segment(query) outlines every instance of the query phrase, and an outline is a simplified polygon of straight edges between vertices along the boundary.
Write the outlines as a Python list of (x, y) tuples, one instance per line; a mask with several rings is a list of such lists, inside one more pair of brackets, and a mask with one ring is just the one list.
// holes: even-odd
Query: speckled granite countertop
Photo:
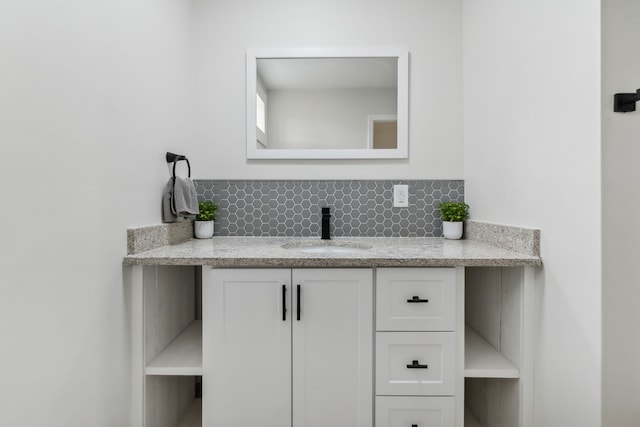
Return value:
[(329, 241), (329, 245), (351, 245), (359, 247), (366, 247), (338, 253), (308, 252), (296, 248), (284, 249), (282, 245), (296, 246), (321, 245), (325, 244), (319, 238), (255, 237), (216, 237), (202, 240), (194, 239), (179, 244), (166, 246), (125, 257), (124, 261), (125, 265), (206, 265), (218, 267), (389, 267), (398, 266), (411, 267), (434, 266), (438, 267), (453, 266), (541, 266), (541, 258), (504, 249), (474, 240), (448, 240), (441, 238), (377, 238), (336, 238)]

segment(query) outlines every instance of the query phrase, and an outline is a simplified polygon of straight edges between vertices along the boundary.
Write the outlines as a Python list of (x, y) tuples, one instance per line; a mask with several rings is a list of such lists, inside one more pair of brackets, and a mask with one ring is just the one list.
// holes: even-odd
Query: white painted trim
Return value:
[[(246, 50), (246, 133), (247, 159), (389, 159), (408, 158), (408, 113), (409, 75), (408, 50), (403, 48), (266, 48)], [(255, 95), (257, 88), (257, 58), (346, 58), (349, 57), (398, 57), (397, 111), (398, 125), (398, 148), (373, 150), (365, 149), (349, 149), (343, 150), (329, 149), (325, 150), (319, 149), (258, 149), (255, 121), (256, 113), (256, 102)]]
[(131, 400), (130, 419), (132, 427), (145, 427), (145, 382), (144, 327), (144, 300), (143, 271), (144, 267), (140, 265), (133, 266), (125, 266), (125, 280), (127, 280), (131, 298)]
[[(206, 383), (211, 376), (212, 367), (210, 361), (213, 355), (214, 349), (211, 337), (213, 333), (212, 322), (208, 317), (213, 317), (215, 310), (214, 305), (216, 297), (214, 291), (213, 286), (212, 268), (208, 266), (202, 266), (202, 332), (203, 336), (202, 345), (202, 355), (203, 359), (202, 370), (202, 377), (203, 381), (202, 390), (202, 402), (208, 402), (210, 390)], [(202, 404), (202, 426), (214, 426), (213, 414), (209, 405)]]
[[(248, 51), (246, 55), (246, 132), (247, 158), (251, 158), (250, 153), (255, 153), (259, 151), (257, 145), (258, 140), (256, 123), (257, 111), (256, 101), (255, 97), (257, 92), (257, 67), (256, 56)], [(253, 140), (253, 143), (248, 142)]]
[(534, 267), (522, 267), (522, 294), (521, 299), (522, 303), (521, 340), (520, 381), (519, 380), (520, 392), (520, 427), (534, 427), (534, 346), (536, 330), (535, 305), (535, 271)]
[(464, 411), (465, 389), (465, 379), (464, 375), (465, 365), (465, 274), (465, 267), (455, 267), (456, 273), (456, 305), (455, 309), (456, 321), (456, 333), (455, 380), (455, 427), (464, 427)]

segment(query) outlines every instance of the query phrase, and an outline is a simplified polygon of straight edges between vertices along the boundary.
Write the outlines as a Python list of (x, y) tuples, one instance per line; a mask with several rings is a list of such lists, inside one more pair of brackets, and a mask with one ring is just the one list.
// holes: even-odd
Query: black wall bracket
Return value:
[(179, 161), (186, 161), (188, 169), (188, 176), (191, 177), (191, 172), (190, 165), (189, 161), (186, 156), (169, 152), (167, 152), (166, 155), (166, 159), (167, 163), (173, 163), (173, 177), (172, 177), (175, 183), (176, 173), (176, 163)]
[(614, 112), (629, 112), (636, 111), (636, 102), (640, 100), (640, 88), (634, 93), (619, 93), (614, 95)]

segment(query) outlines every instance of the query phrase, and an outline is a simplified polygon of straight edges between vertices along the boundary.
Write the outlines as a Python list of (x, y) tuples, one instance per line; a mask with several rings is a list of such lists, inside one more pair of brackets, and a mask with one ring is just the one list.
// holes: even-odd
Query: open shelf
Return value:
[(482, 427), (481, 425), (477, 420), (471, 411), (465, 406), (464, 411), (464, 427)]
[(470, 378), (519, 378), (520, 374), (519, 369), (514, 365), (470, 327), (466, 324), (465, 329), (465, 377)]
[(188, 408), (182, 416), (178, 423), (177, 427), (202, 427), (202, 399), (198, 398), (193, 401), (193, 402)]
[(196, 320), (179, 335), (153, 360), (146, 367), (144, 372), (148, 375), (181, 375), (185, 376), (196, 375), (202, 375), (202, 320)]

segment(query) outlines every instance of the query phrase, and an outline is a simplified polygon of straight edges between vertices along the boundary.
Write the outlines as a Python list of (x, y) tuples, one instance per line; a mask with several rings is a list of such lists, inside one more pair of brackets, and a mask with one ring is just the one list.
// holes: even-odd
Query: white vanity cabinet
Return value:
[(373, 408), (373, 271), (368, 269), (213, 269), (204, 267), (202, 283), (203, 321), (203, 426), (320, 427), (371, 427)]
[(531, 427), (533, 394), (534, 268), (529, 266), (321, 268), (224, 268), (184, 266), (135, 266), (126, 271), (132, 290), (132, 426), (137, 427), (476, 427)]

